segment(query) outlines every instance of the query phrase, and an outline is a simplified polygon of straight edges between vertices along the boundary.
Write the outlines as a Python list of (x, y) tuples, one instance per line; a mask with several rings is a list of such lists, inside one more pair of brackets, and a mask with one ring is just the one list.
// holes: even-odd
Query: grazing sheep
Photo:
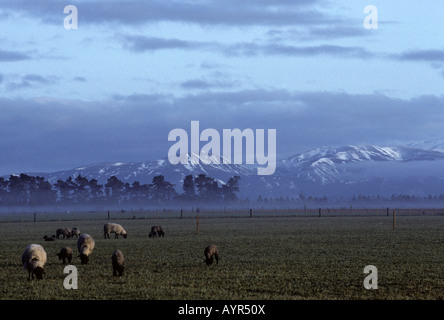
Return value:
[(65, 228), (65, 229), (60, 228), (56, 230), (56, 235), (57, 239), (60, 239), (60, 235), (64, 236), (63, 237), (62, 239), (69, 238), (70, 236), (70, 230), (68, 233), (68, 229)]
[(219, 254), (217, 246), (213, 244), (207, 246), (204, 251), (205, 260), (203, 261), (204, 263), (205, 261), (208, 266), (212, 264), (213, 262), (213, 256), (216, 260), (216, 264), (218, 264), (218, 254)]
[(149, 234), (149, 238), (152, 238), (157, 236), (162, 237), (164, 237), (165, 234), (162, 227), (160, 226), (152, 226), (151, 231)]
[(117, 276), (117, 272), (119, 275), (120, 276), (122, 276), (124, 271), (124, 258), (123, 253), (119, 250), (115, 250), (111, 258), (112, 262), (113, 272), (113, 276)]
[(75, 227), (73, 227), (71, 231), (71, 237), (76, 237), (77, 239), (80, 235), (80, 230)]
[(73, 250), (69, 247), (65, 247), (61, 249), (59, 253), (55, 254), (58, 256), (59, 260), (62, 260), (63, 264), (66, 264), (66, 258), (68, 261), (68, 263), (71, 263)]
[(46, 235), (42, 238), (46, 241), (55, 241), (56, 239), (56, 237), (54, 235), (50, 237), (49, 237)]
[(112, 223), (108, 223), (104, 224), (104, 237), (105, 239), (110, 238), (109, 235), (111, 233), (115, 233), (115, 238), (118, 238), (119, 235), (123, 235), (124, 238), (127, 238), (127, 234), (125, 230), (120, 224)]
[(95, 242), (93, 238), (88, 234), (81, 234), (77, 241), (77, 246), (79, 253), (81, 261), (81, 264), (87, 264), (89, 261), (89, 257), (91, 254), (95, 246)]
[(29, 244), (26, 248), (22, 254), (22, 258), (23, 268), (28, 270), (28, 280), (31, 280), (31, 274), (33, 280), (34, 274), (39, 281), (43, 278), (43, 274), (45, 274), (43, 267), (46, 263), (47, 259), (47, 255), (44, 249), (41, 245), (37, 244)]

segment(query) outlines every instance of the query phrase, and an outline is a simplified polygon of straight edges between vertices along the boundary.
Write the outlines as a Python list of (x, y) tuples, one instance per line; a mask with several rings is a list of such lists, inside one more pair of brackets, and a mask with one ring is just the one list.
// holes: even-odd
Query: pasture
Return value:
[[(75, 221), (8, 222), (0, 223), (0, 298), (11, 300), (49, 299), (64, 300), (124, 300), (238, 300), (299, 300), (310, 299), (335, 300), (416, 299), (435, 300), (444, 298), (444, 216), (404, 216), (397, 219), (396, 230), (392, 229), (392, 218), (384, 216), (368, 217), (278, 217), (256, 218), (200, 218), (198, 235), (196, 231), (196, 220), (192, 218), (182, 219), (89, 220)], [(96, 246), (87, 265), (80, 265), (75, 238), (45, 242), (42, 236), (54, 234), (56, 229), (76, 227), (95, 238)], [(29, 281), (21, 263), (21, 253), (29, 243), (41, 243), (48, 255), (43, 281)], [(78, 268), (78, 290), (66, 290), (62, 284), (66, 276), (63, 272), (64, 267), (56, 255), (63, 246), (71, 246), (74, 251), (72, 264)], [(120, 223), (128, 233), (128, 238), (104, 239), (103, 224), (107, 222)], [(115, 249), (120, 249), (125, 257), (125, 274), (121, 277), (112, 277), (111, 256)], [(363, 271), (366, 265), (375, 265), (378, 271), (378, 289), (368, 290), (364, 288), (363, 281), (367, 275)], [(212, 242), (219, 247), (219, 263), (208, 267), (203, 261), (204, 248)], [(163, 225), (165, 238), (148, 238), (152, 225)]]

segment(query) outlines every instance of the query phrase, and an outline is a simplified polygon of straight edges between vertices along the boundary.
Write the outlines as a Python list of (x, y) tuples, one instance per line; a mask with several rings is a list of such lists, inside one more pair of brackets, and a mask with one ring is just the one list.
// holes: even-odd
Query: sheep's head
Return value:
[(127, 234), (126, 233), (122, 236), (126, 239), (127, 238)]
[(88, 264), (89, 260), (89, 257), (87, 255), (83, 254), (80, 255), (81, 263), (82, 264)]
[(43, 268), (41, 267), (37, 267), (33, 269), (33, 272), (38, 280), (44, 279), (43, 278), (43, 274), (46, 274)]
[(209, 257), (211, 258), (206, 258), (204, 261), (208, 266), (212, 264), (213, 262), (213, 257)]

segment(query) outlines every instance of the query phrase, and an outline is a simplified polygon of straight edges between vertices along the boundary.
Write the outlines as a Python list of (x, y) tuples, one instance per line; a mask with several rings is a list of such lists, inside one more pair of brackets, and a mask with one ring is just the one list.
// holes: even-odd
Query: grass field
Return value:
[[(284, 300), (301, 299), (402, 299), (423, 299), (432, 300), (444, 298), (444, 216), (399, 217), (394, 231), (391, 217), (229, 218), (201, 218), (197, 235), (195, 219), (112, 220), (123, 225), (129, 235), (127, 239), (103, 239), (103, 225), (107, 220), (76, 221), (0, 223), (0, 299), (98, 299), (102, 300), (123, 299), (140, 300), (153, 299), (157, 300), (262, 299)], [(64, 267), (55, 254), (64, 246), (71, 246), (77, 257), (76, 238), (45, 243), (42, 236), (55, 234), (55, 229), (76, 227), (95, 238), (96, 246), (88, 265), (80, 265), (80, 259), (75, 257), (71, 263), (78, 268), (78, 290), (67, 290), (63, 287)], [(29, 281), (21, 263), (21, 254), (29, 243), (40, 243), (48, 254), (43, 281)], [(124, 253), (126, 270), (122, 277), (112, 277), (111, 256), (116, 248)], [(219, 246), (220, 253), (219, 264), (208, 267), (203, 262), (204, 247), (212, 242)], [(378, 271), (378, 290), (364, 289), (363, 282), (367, 275), (363, 271), (366, 265), (375, 265)], [(161, 224), (166, 232), (165, 238), (148, 238), (150, 226)]]

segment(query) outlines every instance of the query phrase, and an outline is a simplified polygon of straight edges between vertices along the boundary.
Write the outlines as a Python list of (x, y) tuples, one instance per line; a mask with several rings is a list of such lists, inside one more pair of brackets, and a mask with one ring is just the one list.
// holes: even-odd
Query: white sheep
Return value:
[(22, 258), (23, 268), (28, 270), (28, 280), (31, 280), (31, 274), (34, 279), (34, 274), (39, 281), (43, 278), (43, 274), (45, 274), (43, 267), (46, 263), (47, 259), (47, 255), (44, 249), (41, 245), (37, 244), (29, 244), (26, 248), (22, 254)]
[(115, 238), (118, 238), (119, 235), (123, 235), (124, 238), (127, 238), (127, 234), (125, 230), (120, 224), (112, 223), (108, 223), (104, 224), (104, 237), (105, 239), (110, 238), (109, 235), (111, 233), (115, 233)]
[(81, 234), (78, 239), (77, 244), (77, 246), (79, 253), (81, 261), (81, 264), (87, 264), (89, 260), (89, 256), (90, 256), (95, 246), (95, 242), (93, 238), (93, 237), (88, 234)]

